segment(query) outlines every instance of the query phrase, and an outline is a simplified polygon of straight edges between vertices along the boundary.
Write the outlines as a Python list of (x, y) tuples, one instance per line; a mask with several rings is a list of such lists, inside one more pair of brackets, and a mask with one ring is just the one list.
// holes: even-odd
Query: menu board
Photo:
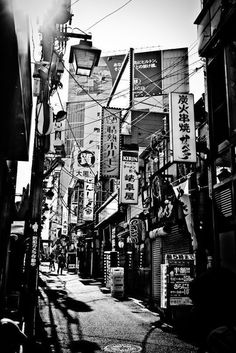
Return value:
[(188, 305), (192, 305), (192, 302), (189, 296), (190, 286), (191, 281), (194, 279), (195, 269), (195, 256), (192, 254), (167, 254), (165, 260), (166, 263), (168, 264), (167, 269), (168, 282), (167, 287), (168, 302), (169, 306)]

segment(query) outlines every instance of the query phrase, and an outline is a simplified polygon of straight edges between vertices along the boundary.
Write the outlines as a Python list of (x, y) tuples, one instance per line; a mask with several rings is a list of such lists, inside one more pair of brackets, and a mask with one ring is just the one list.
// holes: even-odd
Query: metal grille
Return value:
[(190, 236), (179, 229), (178, 225), (174, 225), (176, 226), (172, 226), (170, 236), (169, 234), (168, 238), (163, 237), (163, 243), (162, 241), (163, 250), (163, 254), (169, 254), (167, 253), (177, 254), (181, 253), (183, 254), (191, 252), (191, 238)]
[(233, 212), (232, 199), (231, 189), (230, 188), (226, 188), (228, 189), (217, 191), (215, 193), (215, 198), (217, 207), (220, 212), (224, 217), (228, 217), (232, 216)]
[(165, 254), (170, 253), (182, 254), (191, 253), (191, 237), (184, 233), (179, 229), (178, 225), (176, 225), (171, 228), (171, 233), (167, 237), (163, 237), (157, 238), (152, 242), (152, 296), (153, 300), (159, 303), (161, 296), (161, 266), (162, 260)]

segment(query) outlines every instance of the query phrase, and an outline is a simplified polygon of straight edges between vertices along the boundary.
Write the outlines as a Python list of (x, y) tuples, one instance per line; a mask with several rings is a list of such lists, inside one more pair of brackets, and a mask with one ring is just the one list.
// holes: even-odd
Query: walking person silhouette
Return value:
[(63, 274), (63, 270), (65, 266), (65, 258), (63, 254), (62, 253), (58, 255), (58, 265), (57, 274), (61, 274), (61, 275)]
[(55, 271), (55, 256), (53, 252), (51, 254), (50, 252), (49, 259), (49, 270), (51, 271)]

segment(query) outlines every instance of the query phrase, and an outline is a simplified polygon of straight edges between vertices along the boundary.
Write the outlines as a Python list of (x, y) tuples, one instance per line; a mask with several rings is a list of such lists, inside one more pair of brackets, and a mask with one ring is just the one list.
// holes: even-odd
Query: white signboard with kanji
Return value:
[(137, 204), (138, 202), (138, 176), (139, 160), (138, 151), (121, 151), (121, 156), (120, 179), (120, 203), (129, 204)]
[(118, 177), (119, 173), (119, 164), (120, 142), (120, 137), (121, 115), (121, 110), (112, 108), (103, 108), (102, 130), (101, 147), (101, 175), (108, 177)]
[(173, 162), (187, 162), (196, 163), (196, 140), (195, 131), (194, 108), (194, 99), (193, 94), (179, 93), (170, 93), (170, 112), (169, 117), (170, 121), (170, 147), (173, 153)]
[(93, 219), (94, 200), (94, 178), (85, 178), (84, 185), (84, 195), (83, 220), (86, 221), (92, 221)]

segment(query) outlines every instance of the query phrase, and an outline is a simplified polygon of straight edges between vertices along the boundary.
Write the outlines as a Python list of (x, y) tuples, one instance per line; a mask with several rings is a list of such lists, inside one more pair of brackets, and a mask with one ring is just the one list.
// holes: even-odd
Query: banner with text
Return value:
[[(161, 64), (161, 51), (150, 51), (148, 52), (134, 53), (134, 97), (154, 96), (162, 94)], [(114, 56), (103, 57), (111, 73), (113, 85), (124, 60), (125, 55), (112, 55)]]

